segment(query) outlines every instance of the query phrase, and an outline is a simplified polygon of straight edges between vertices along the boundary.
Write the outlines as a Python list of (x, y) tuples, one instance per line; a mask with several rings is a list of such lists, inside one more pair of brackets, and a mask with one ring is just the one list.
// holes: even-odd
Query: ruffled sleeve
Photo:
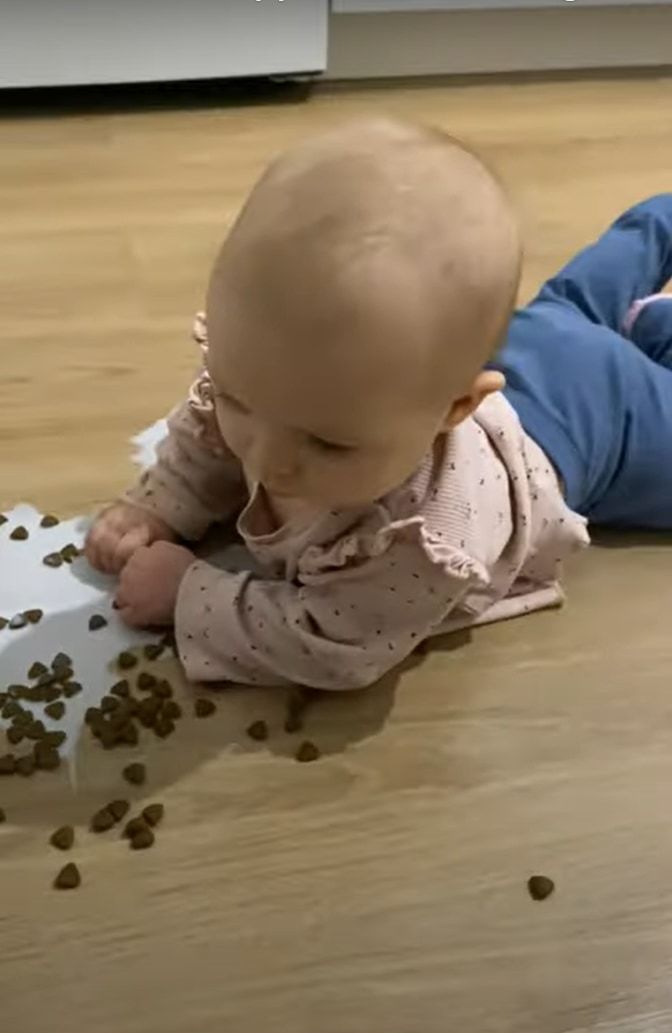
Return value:
[(157, 449), (157, 461), (124, 496), (127, 501), (153, 512), (187, 540), (198, 540), (212, 522), (225, 519), (241, 508), (246, 497), (246, 488), (240, 463), (226, 445), (219, 432), (215, 414), (213, 387), (205, 364), (207, 360), (207, 334), (203, 315), (199, 313), (194, 324), (193, 337), (201, 350), (204, 367), (190, 388), (187, 399), (171, 413), (168, 419), (168, 433)]

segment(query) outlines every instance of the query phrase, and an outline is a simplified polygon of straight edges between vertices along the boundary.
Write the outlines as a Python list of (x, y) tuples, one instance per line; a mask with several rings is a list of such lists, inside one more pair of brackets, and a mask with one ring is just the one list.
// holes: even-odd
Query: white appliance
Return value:
[(326, 67), (329, 0), (0, 0), (0, 87), (41, 86), (303, 74), (323, 71)]

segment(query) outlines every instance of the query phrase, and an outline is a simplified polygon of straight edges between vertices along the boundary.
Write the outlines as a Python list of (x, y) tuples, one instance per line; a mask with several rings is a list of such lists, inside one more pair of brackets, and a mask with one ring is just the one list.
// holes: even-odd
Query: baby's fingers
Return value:
[(84, 550), (87, 560), (94, 568), (106, 573), (117, 573), (114, 560), (115, 553), (118, 543), (119, 536), (104, 525), (100, 524), (93, 527), (87, 537)]
[(141, 525), (134, 528), (121, 536), (116, 545), (113, 559), (115, 572), (121, 571), (133, 554), (142, 548), (148, 545), (150, 541), (150, 528), (145, 525)]

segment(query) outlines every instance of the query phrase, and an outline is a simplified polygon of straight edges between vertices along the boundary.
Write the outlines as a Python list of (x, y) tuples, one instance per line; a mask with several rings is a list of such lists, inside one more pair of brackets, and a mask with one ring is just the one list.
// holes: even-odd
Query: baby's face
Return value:
[(412, 403), (416, 388), (398, 367), (388, 341), (385, 350), (387, 362), (380, 361), (382, 352), (373, 341), (355, 340), (356, 329), (340, 343), (302, 339), (300, 327), (265, 325), (263, 319), (239, 320), (233, 305), (219, 311), (211, 304), (208, 314), (210, 347), (208, 363), (215, 390), (216, 415), (223, 438), (242, 463), (250, 481), (261, 483), (272, 496), (296, 499), (326, 509), (367, 503), (386, 494), (409, 476), (430, 445), (440, 422), (439, 415)]

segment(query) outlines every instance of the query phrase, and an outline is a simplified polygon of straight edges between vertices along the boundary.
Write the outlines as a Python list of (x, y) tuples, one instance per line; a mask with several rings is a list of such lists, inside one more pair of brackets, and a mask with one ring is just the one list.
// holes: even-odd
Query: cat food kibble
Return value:
[(268, 740), (268, 728), (266, 722), (262, 720), (257, 720), (248, 726), (246, 732), (249, 737), (255, 741), (261, 742)]
[(142, 785), (145, 783), (147, 774), (145, 765), (141, 763), (132, 763), (125, 767), (122, 773), (124, 778), (129, 784), (136, 785)]
[(152, 643), (145, 646), (143, 651), (145, 658), (151, 661), (158, 659), (161, 655), (164, 649), (164, 645), (160, 643)]
[(0, 513), (0, 527), (8, 521), (8, 519), (4, 514)]
[(52, 553), (43, 557), (42, 563), (49, 567), (53, 568), (57, 568), (61, 566), (64, 562), (62, 556), (58, 553)]
[(111, 687), (110, 694), (120, 698), (127, 698), (130, 694), (130, 687), (128, 681), (124, 680), (121, 680)]
[(54, 657), (51, 665), (52, 671), (57, 672), (72, 668), (72, 660), (68, 655), (63, 652), (59, 652)]
[(313, 743), (305, 740), (299, 747), (295, 755), (295, 759), (300, 762), (305, 763), (316, 761), (321, 755), (317, 746)]
[(74, 829), (70, 826), (63, 826), (53, 832), (50, 838), (51, 845), (60, 850), (66, 851), (71, 849), (74, 843)]
[(0, 757), (0, 776), (5, 775), (13, 775), (16, 769), (16, 759), (12, 754), (8, 754)]
[(116, 822), (120, 822), (127, 814), (130, 808), (129, 802), (125, 800), (114, 800), (109, 804), (107, 808), (114, 818)]
[(130, 838), (130, 848), (134, 850), (140, 850), (149, 848), (154, 845), (155, 839), (154, 834), (150, 828), (145, 826)]
[(171, 698), (173, 694), (173, 688), (167, 680), (163, 679), (154, 686), (152, 690), (155, 697), (165, 700)]
[(37, 624), (42, 619), (43, 615), (43, 611), (40, 609), (34, 608), (36, 609), (31, 609), (24, 612), (24, 615), (28, 621), (32, 624)]
[(107, 626), (107, 620), (103, 616), (98, 614), (94, 614), (89, 618), (88, 626), (90, 631), (95, 631)]
[(25, 777), (29, 777), (33, 775), (35, 771), (35, 763), (33, 757), (28, 755), (17, 758), (15, 765), (15, 769), (17, 773)]
[(144, 819), (140, 817), (137, 817), (130, 820), (126, 825), (123, 832), (124, 837), (131, 839), (136, 835), (148, 827)]
[(212, 700), (205, 698), (199, 698), (195, 700), (194, 709), (194, 713), (197, 718), (205, 718), (213, 715), (216, 711), (216, 705)]
[(58, 748), (64, 743), (67, 737), (65, 732), (59, 730), (57, 731), (47, 731), (43, 737), (42, 742), (47, 746)]
[(29, 533), (25, 527), (20, 525), (14, 528), (10, 534), (10, 539), (17, 541), (23, 541), (28, 539)]
[(553, 880), (543, 875), (534, 875), (528, 879), (527, 885), (528, 891), (533, 900), (538, 901), (542, 901), (546, 899), (554, 892), (555, 886)]
[(109, 830), (116, 824), (116, 820), (113, 814), (108, 807), (104, 807), (93, 815), (90, 822), (90, 827), (91, 831), (98, 833), (104, 832)]
[(66, 698), (70, 698), (78, 694), (82, 691), (82, 686), (79, 682), (73, 681), (67, 681), (63, 687), (63, 693)]
[(60, 554), (63, 560), (67, 563), (72, 563), (72, 561), (80, 555), (79, 549), (74, 544), (70, 543), (60, 549)]
[(20, 726), (11, 726), (6, 732), (6, 737), (9, 743), (13, 745), (18, 745), (25, 737), (25, 732)]
[(0, 807), (0, 823), (2, 823), (6, 822), (6, 814), (3, 808)]
[(59, 519), (55, 516), (51, 514), (47, 514), (42, 517), (40, 524), (41, 527), (47, 529), (56, 526), (60, 523)]
[(81, 883), (81, 876), (76, 865), (72, 863), (65, 866), (58, 874), (53, 884), (55, 888), (64, 890), (77, 888)]
[(30, 680), (34, 680), (43, 675), (48, 674), (48, 668), (42, 663), (38, 661), (35, 661), (28, 670), (27, 675)]
[(117, 660), (118, 667), (123, 670), (127, 670), (136, 666), (138, 661), (135, 655), (127, 651), (123, 651), (118, 655)]
[(34, 748), (34, 757), (35, 765), (39, 770), (50, 771), (55, 770), (60, 766), (61, 760), (58, 750), (50, 746), (43, 742), (38, 742)]
[(145, 807), (142, 812), (142, 817), (148, 826), (155, 827), (160, 823), (164, 816), (164, 805), (157, 803), (155, 804), (151, 804)]
[(152, 689), (157, 685), (157, 680), (155, 676), (147, 672), (142, 671), (138, 676), (136, 684), (138, 689), (142, 691), (147, 691)]
[(60, 720), (63, 716), (65, 712), (65, 704), (61, 701), (57, 701), (49, 704), (45, 707), (45, 714), (54, 720)]
[(176, 701), (170, 699), (165, 702), (163, 709), (163, 716), (171, 720), (179, 720), (182, 716), (182, 709)]

